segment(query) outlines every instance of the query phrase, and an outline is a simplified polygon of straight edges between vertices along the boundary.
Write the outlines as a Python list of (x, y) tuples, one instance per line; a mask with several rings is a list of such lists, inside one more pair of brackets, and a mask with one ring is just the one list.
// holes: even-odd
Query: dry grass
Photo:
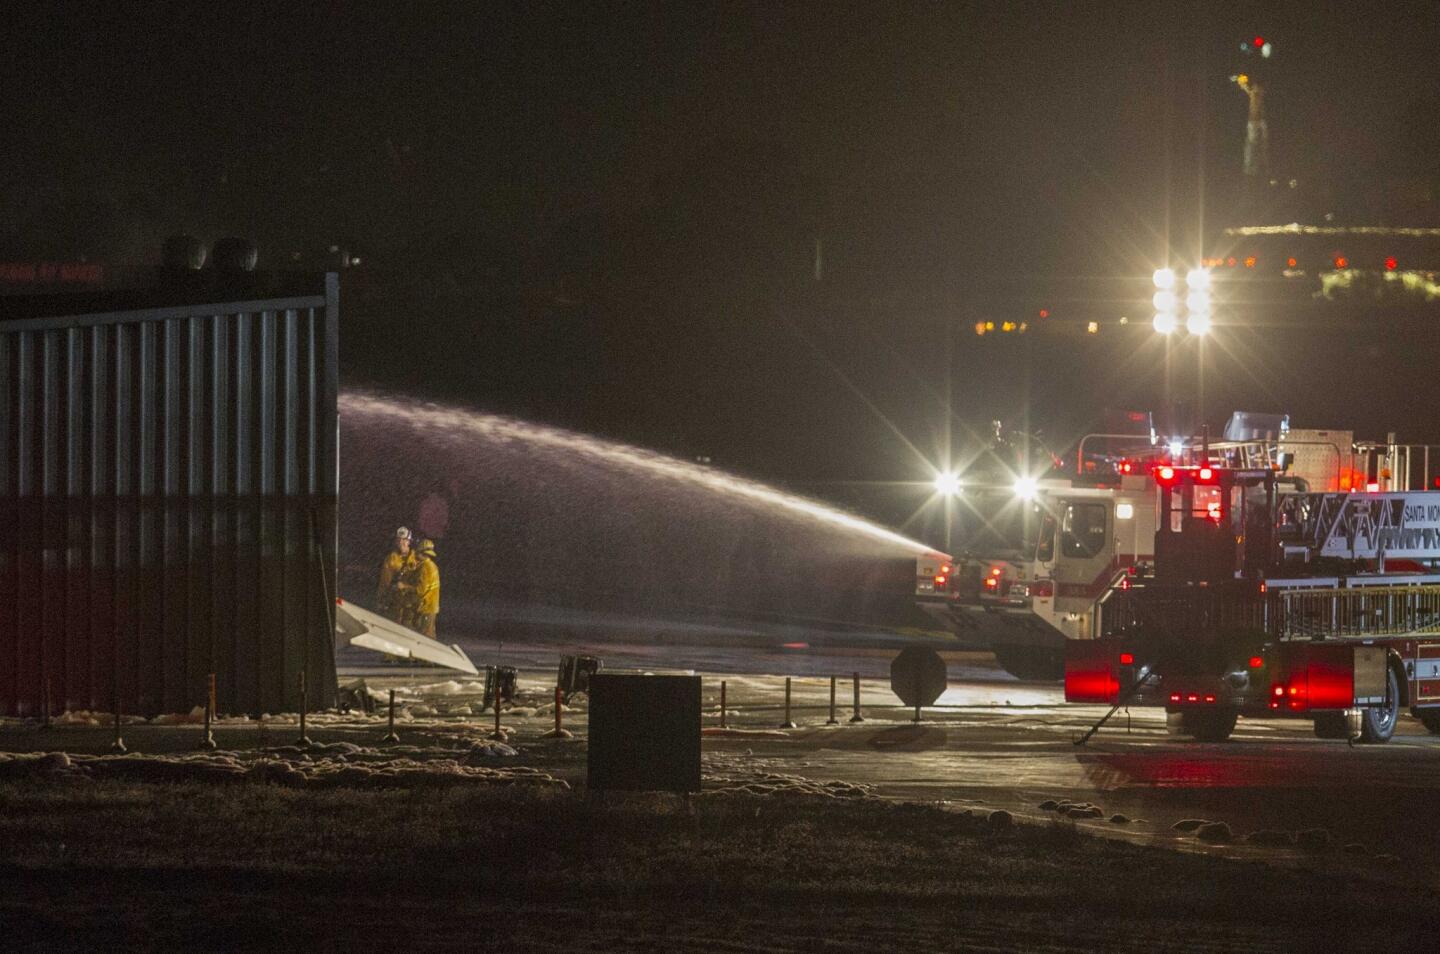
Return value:
[[(269, 949), (305, 944), (327, 949), (863, 951), (884, 950), (1354, 950), (1403, 946), (1440, 933), (1434, 895), (1353, 875), (1345, 879), (1182, 855), (1086, 837), (1065, 823), (993, 833), (984, 821), (923, 807), (873, 801), (702, 796), (690, 802), (641, 796), (601, 804), (572, 793), (511, 789), (418, 788), (394, 791), (309, 791), (257, 785), (223, 786), (71, 782), (0, 784), (0, 860), (5, 884), (0, 911), (9, 950), (78, 948)], [(1393, 910), (1411, 912), (1396, 925)]]

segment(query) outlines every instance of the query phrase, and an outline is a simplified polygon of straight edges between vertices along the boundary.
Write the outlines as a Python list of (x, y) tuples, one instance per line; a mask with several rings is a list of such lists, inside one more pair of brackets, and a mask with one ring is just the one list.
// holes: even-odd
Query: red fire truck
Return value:
[(1382, 743), (1390, 739), (1405, 708), (1432, 732), (1440, 735), (1440, 491), (1299, 492), (1278, 483), (1275, 469), (1246, 469), (1203, 462), (1155, 465), (1152, 472), (1157, 490), (1153, 564), (1109, 589), (1097, 603), (1093, 638), (1066, 641), (1065, 692), (1070, 702), (1164, 707), (1173, 734), (1217, 742), (1230, 736), (1238, 716), (1308, 718), (1319, 736)]

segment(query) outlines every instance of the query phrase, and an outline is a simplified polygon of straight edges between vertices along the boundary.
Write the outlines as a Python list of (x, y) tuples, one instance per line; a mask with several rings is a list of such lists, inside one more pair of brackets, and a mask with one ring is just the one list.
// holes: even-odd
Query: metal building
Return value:
[(330, 705), (335, 693), (332, 613), (337, 524), (338, 281), (334, 274), (231, 286), (227, 292), (181, 289), (165, 292), (0, 299), (0, 714), (26, 716), (80, 709), (150, 715), (202, 706), (214, 673), (220, 713), (296, 711), (304, 678), (310, 705)]

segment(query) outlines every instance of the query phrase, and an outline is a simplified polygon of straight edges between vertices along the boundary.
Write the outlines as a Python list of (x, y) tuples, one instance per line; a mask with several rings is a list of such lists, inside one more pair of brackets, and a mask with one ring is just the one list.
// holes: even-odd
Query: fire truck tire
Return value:
[(999, 665), (1012, 676), (1023, 681), (1052, 682), (1061, 682), (1065, 675), (1063, 650), (1026, 646), (1016, 647), (995, 647), (994, 654)]
[(1371, 744), (1387, 743), (1394, 734), (1400, 711), (1400, 691), (1398, 679), (1394, 667), (1387, 667), (1388, 686), (1387, 690), (1388, 706), (1366, 708), (1361, 710), (1359, 742)]
[(1339, 712), (1324, 712), (1317, 714), (1314, 718), (1314, 733), (1318, 738), (1327, 739), (1347, 739), (1351, 734), (1350, 722), (1344, 711)]
[(1221, 742), (1229, 738), (1235, 727), (1238, 716), (1238, 710), (1226, 708), (1226, 709), (1183, 710), (1167, 713), (1167, 728), (1171, 735), (1190, 738), (1204, 742)]
[(1440, 708), (1432, 707), (1412, 710), (1416, 716), (1431, 734), (1440, 735)]

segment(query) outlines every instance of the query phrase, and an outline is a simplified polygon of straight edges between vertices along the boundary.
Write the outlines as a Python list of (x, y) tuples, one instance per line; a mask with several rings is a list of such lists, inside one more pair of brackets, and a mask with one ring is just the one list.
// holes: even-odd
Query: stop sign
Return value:
[(906, 706), (920, 707), (933, 705), (947, 688), (947, 671), (945, 663), (935, 650), (917, 646), (906, 647), (891, 663), (891, 689)]

